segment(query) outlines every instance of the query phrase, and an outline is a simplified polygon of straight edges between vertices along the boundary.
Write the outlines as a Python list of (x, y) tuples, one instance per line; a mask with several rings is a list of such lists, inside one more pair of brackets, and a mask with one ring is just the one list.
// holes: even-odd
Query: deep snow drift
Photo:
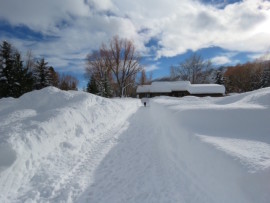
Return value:
[(24, 95), (18, 99), (9, 98), (0, 100), (0, 202), (6, 202), (15, 201), (22, 202), (27, 200), (36, 202), (45, 201), (56, 202), (73, 200), (76, 196), (82, 192), (86, 186), (92, 182), (91, 174), (100, 161), (114, 143), (114, 139), (119, 134), (118, 130), (124, 123), (127, 118), (136, 111), (140, 104), (138, 100), (120, 99), (109, 100), (86, 93), (73, 91), (66, 92), (50, 87), (39, 91), (35, 91)]
[(269, 202), (270, 194), (270, 88), (223, 98), (207, 98), (188, 97), (180, 98), (160, 97), (151, 99), (147, 107), (143, 107), (138, 99), (117, 99), (109, 100), (85, 93), (79, 92), (66, 92), (53, 88), (47, 88), (40, 91), (36, 91), (25, 95), (18, 99), (0, 99), (0, 202), (147, 202), (238, 202)]

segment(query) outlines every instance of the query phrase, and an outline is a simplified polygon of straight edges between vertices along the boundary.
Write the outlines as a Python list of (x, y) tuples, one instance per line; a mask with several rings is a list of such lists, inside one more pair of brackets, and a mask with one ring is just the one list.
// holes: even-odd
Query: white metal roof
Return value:
[(150, 91), (150, 86), (152, 85), (140, 85), (141, 86), (138, 86), (136, 91), (138, 92), (136, 93), (149, 93)]
[(173, 91), (187, 91), (191, 94), (205, 94), (209, 93), (214, 94), (224, 94), (225, 92), (225, 88), (223, 85), (211, 84), (192, 84), (191, 85), (189, 81), (172, 81), (170, 82), (166, 81), (163, 81), (159, 82), (154, 82), (150, 85), (142, 85), (138, 86), (137, 91), (137, 93), (169, 93)]
[(208, 94), (206, 93), (211, 94), (209, 93), (216, 94), (225, 94), (225, 87), (223, 85), (213, 84), (193, 84), (189, 86), (188, 89), (187, 89), (190, 94)]

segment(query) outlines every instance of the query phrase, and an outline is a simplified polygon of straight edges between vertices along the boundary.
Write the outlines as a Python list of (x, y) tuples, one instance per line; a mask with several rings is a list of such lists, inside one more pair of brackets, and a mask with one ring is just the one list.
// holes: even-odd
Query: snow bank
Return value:
[[(269, 184), (270, 173), (270, 88), (266, 88), (255, 91), (222, 98), (212, 98), (208, 97), (204, 98), (188, 97), (181, 98), (159, 97), (152, 100), (152, 108), (163, 108), (167, 118), (171, 118), (170, 122), (176, 122), (181, 130), (179, 136), (187, 135), (189, 140), (200, 140), (201, 144), (188, 145), (188, 149), (183, 143), (183, 139), (178, 142), (180, 148), (189, 152), (185, 160), (192, 160), (189, 169), (196, 175), (201, 176), (205, 176), (205, 186), (206, 190), (211, 191), (220, 196), (223, 195), (221, 191), (231, 187), (232, 189), (231, 193), (236, 193), (229, 202), (268, 202), (270, 198), (270, 182)], [(220, 178), (216, 171), (222, 171), (222, 167), (224, 179)], [(208, 150), (208, 157), (203, 157), (206, 153)], [(218, 184), (224, 185), (223, 190)], [(210, 185), (211, 178), (215, 178)], [(223, 200), (217, 198), (218, 202)], [(206, 146), (201, 145), (205, 142)], [(241, 200), (244, 196), (246, 199)], [(218, 167), (216, 163), (220, 163)], [(197, 160), (194, 156), (198, 157)], [(225, 200), (226, 196), (222, 199)]]
[[(265, 88), (257, 91), (221, 98), (200, 98), (192, 97), (176, 98), (162, 97), (154, 99), (155, 102), (163, 105), (174, 111), (180, 124), (186, 129), (200, 135), (208, 135), (208, 136), (229, 138), (235, 141), (234, 139), (248, 140), (266, 143), (270, 144), (270, 127), (269, 123), (270, 117), (270, 88)], [(265, 156), (270, 159), (269, 151), (266, 150)], [(211, 139), (202, 139), (206, 141)]]
[[(63, 91), (50, 87), (41, 90), (28, 93), (18, 99), (6, 98), (0, 100), (0, 202), (19, 201), (58, 201), (68, 201), (83, 189), (85, 181), (74, 180), (74, 183), (69, 184), (72, 188), (64, 190), (61, 186), (65, 185), (65, 179), (73, 174), (75, 177), (74, 165), (83, 163), (87, 157), (94, 153), (101, 153), (102, 149), (99, 150), (95, 148), (98, 143), (107, 142), (107, 148), (113, 145), (113, 141), (108, 140), (106, 136), (110, 130), (111, 134), (116, 127), (123, 124), (125, 120), (139, 108), (140, 104), (139, 100), (131, 99), (116, 99), (110, 100), (86, 93), (74, 91)], [(90, 160), (89, 164), (98, 164), (98, 160)], [(107, 149), (104, 149), (100, 158), (105, 154)], [(114, 132), (115, 135), (119, 132)]]

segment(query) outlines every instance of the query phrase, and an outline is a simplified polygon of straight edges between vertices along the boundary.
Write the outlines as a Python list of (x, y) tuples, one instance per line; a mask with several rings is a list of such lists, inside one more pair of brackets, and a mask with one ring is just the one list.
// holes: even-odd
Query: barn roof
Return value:
[(187, 91), (191, 94), (224, 94), (225, 92), (225, 88), (223, 85), (213, 84), (192, 84), (188, 81), (161, 81), (157, 82), (154, 82), (150, 85), (142, 85), (138, 86), (137, 91), (137, 93), (169, 93), (173, 91)]
[(187, 89), (190, 94), (208, 94), (206, 93), (211, 94), (209, 93), (214, 94), (224, 94), (225, 92), (225, 87), (223, 85), (213, 84), (193, 84), (189, 86), (188, 89)]
[(138, 92), (136, 93), (146, 93), (150, 92), (150, 89), (151, 85), (140, 85), (141, 86), (138, 86), (136, 91)]

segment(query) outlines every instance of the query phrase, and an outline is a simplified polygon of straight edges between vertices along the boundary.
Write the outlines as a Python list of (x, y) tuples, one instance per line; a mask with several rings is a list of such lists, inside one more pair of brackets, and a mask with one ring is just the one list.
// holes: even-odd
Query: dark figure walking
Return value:
[(142, 98), (141, 101), (141, 102), (144, 106), (145, 107), (149, 106), (149, 99), (145, 97), (146, 98)]

